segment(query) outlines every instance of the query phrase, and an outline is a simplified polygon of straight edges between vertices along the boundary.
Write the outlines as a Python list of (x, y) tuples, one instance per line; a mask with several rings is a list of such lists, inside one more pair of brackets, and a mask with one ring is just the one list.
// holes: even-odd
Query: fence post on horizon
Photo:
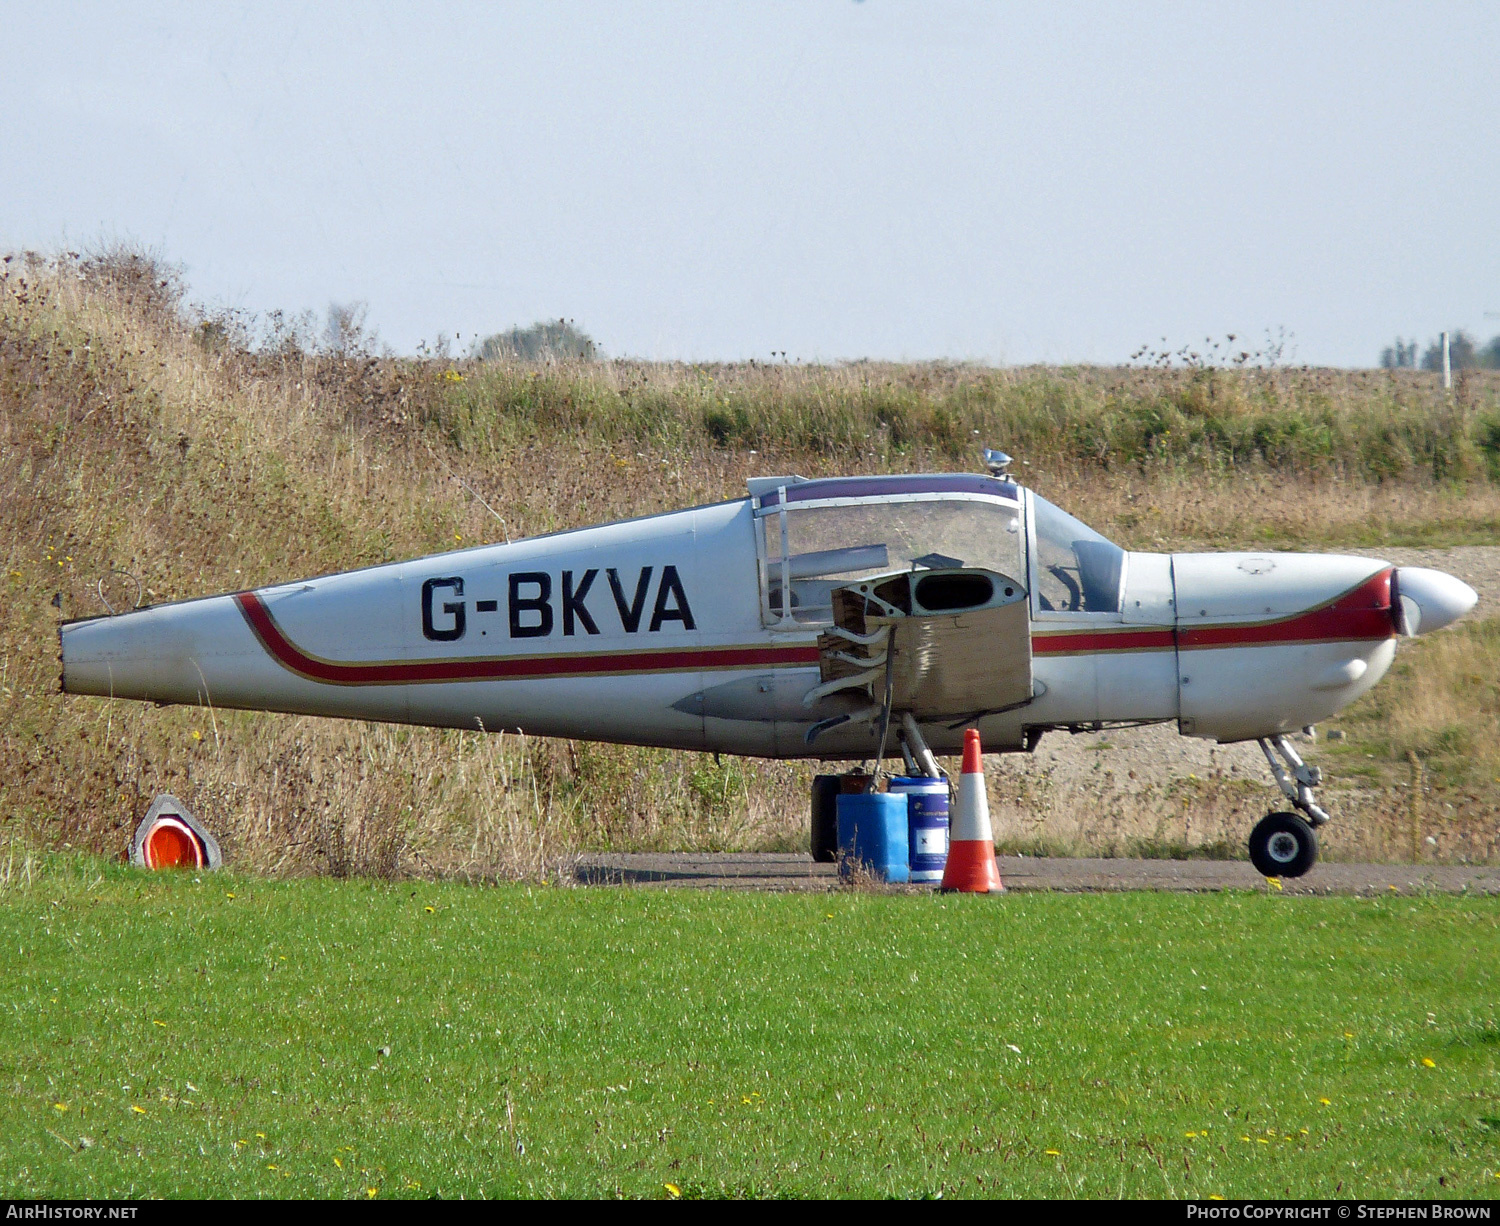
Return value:
[(1452, 390), (1452, 378), (1450, 352), (1450, 333), (1445, 331), (1441, 335), (1443, 383), (1445, 390)]

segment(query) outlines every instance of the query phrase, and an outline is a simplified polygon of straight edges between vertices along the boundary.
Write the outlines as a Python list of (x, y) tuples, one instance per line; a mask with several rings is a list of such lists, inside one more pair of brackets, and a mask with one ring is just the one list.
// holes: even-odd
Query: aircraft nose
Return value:
[(1407, 635), (1423, 634), (1447, 626), (1472, 609), (1478, 601), (1477, 593), (1467, 584), (1445, 572), (1421, 567), (1399, 567), (1395, 573), (1394, 595), (1401, 629)]

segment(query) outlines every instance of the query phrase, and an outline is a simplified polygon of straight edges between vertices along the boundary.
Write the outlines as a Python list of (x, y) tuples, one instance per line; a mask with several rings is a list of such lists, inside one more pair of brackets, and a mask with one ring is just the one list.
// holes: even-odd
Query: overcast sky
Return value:
[(1368, 366), (1397, 334), (1426, 340), (1445, 327), (1500, 333), (1500, 4), (1019, 4), (854, 2), (645, 4), (67, 5), (0, 0), (0, 247), (49, 249), (127, 238), (181, 263), (197, 300), (260, 312), (364, 300), (382, 337), (401, 352), (445, 332), (470, 337), (547, 317), (573, 318), (612, 355), (691, 359), (963, 358), (1003, 363), (1124, 361), (1142, 344), (1293, 332), (1297, 361)]

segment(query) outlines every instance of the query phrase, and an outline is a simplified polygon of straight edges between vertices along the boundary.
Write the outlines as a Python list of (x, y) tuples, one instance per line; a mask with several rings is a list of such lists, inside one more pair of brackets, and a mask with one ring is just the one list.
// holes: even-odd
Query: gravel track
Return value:
[[(794, 892), (825, 892), (841, 888), (835, 865), (814, 863), (806, 853), (601, 853), (582, 856), (573, 869), (573, 881), (583, 885), (624, 885), (675, 888), (724, 888)], [(1009, 891), (1095, 892), (1137, 890), (1208, 892), (1238, 889), (1275, 889), (1246, 862), (1195, 860), (1066, 859), (1004, 856), (998, 858), (1002, 880)], [(1317, 864), (1305, 878), (1282, 881), (1281, 892), (1305, 895), (1369, 895), (1427, 893), (1500, 894), (1500, 868), (1421, 865), (1332, 864)], [(931, 886), (877, 887), (899, 892), (930, 892)]]

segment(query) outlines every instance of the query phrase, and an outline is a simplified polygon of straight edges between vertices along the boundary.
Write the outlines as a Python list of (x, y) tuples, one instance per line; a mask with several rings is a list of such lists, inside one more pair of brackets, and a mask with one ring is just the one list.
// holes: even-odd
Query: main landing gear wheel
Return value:
[(1255, 826), (1249, 838), (1249, 853), (1252, 864), (1263, 876), (1293, 878), (1303, 876), (1317, 860), (1317, 839), (1312, 826), (1295, 813), (1276, 812), (1268, 815)]

